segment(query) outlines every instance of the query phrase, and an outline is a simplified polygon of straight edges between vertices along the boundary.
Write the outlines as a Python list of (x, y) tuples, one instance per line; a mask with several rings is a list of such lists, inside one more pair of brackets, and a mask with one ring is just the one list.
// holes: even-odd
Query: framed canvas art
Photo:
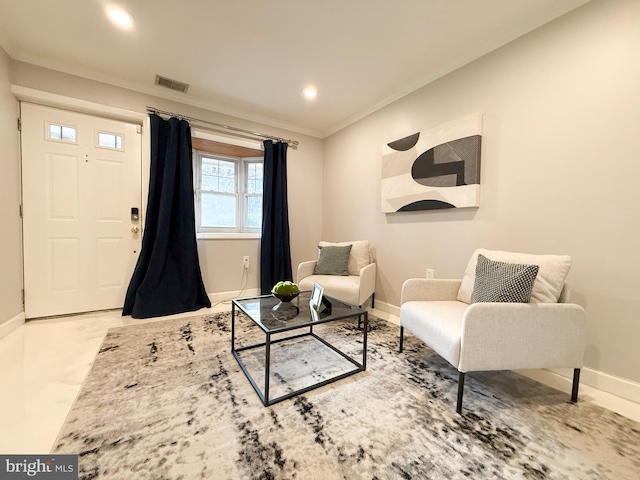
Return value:
[(479, 207), (482, 118), (481, 113), (475, 113), (383, 145), (382, 157), (381, 208), (383, 213), (470, 207)]

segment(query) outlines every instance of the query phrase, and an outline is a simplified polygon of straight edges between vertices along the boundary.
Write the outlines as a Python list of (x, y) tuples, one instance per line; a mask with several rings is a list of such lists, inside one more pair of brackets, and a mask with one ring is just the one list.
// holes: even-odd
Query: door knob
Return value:
[(132, 226), (131, 228), (131, 232), (135, 234), (139, 233), (139, 227), (137, 226)]

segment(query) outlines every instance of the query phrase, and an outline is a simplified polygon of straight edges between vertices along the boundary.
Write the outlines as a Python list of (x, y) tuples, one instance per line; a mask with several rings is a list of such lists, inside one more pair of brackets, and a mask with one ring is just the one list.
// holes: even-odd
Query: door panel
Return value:
[(122, 239), (116, 238), (97, 238), (97, 287), (100, 288), (115, 288), (123, 286), (120, 273), (122, 269), (123, 259), (121, 254), (123, 250), (122, 245)]
[[(126, 290), (141, 247), (141, 234), (132, 232), (132, 226), (140, 226), (140, 221), (131, 221), (131, 207), (141, 207), (141, 138), (136, 125), (23, 102), (21, 106), (22, 124), (23, 212), (25, 274), (25, 315), (30, 318), (116, 308), (122, 307)], [(105, 134), (112, 141), (114, 148), (104, 147)]]
[(49, 238), (50, 252), (49, 265), (52, 267), (48, 270), (51, 276), (50, 283), (50, 288), (52, 292), (67, 292), (79, 290), (79, 280), (78, 276), (79, 268), (79, 238)]
[(78, 220), (78, 157), (69, 155), (48, 154), (48, 168), (49, 178), (48, 182), (49, 220)]

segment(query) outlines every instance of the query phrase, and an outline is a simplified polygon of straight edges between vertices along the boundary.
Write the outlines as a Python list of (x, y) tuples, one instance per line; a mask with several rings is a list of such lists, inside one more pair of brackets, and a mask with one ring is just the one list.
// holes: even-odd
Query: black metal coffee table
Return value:
[[(310, 292), (301, 292), (299, 296), (289, 303), (282, 303), (271, 295), (232, 300), (231, 351), (264, 405), (268, 406), (366, 370), (367, 333), (368, 329), (368, 314), (366, 310), (347, 304), (329, 296), (325, 296), (326, 301), (331, 307), (323, 306), (319, 313), (312, 311), (309, 307)], [(271, 346), (276, 343), (289, 341), (304, 337), (311, 337), (319, 342), (319, 347), (327, 347), (352, 364), (354, 368), (346, 372), (290, 392), (273, 399), (269, 395), (271, 359)], [(362, 362), (360, 363), (312, 331), (315, 326), (344, 319), (351, 317), (359, 323), (364, 316), (363, 335)], [(236, 307), (250, 318), (266, 335), (265, 342), (235, 348), (235, 313)], [(238, 352), (260, 348), (265, 348), (264, 392), (259, 387)], [(295, 330), (306, 328), (306, 332), (288, 336), (279, 336), (272, 340), (272, 335)]]

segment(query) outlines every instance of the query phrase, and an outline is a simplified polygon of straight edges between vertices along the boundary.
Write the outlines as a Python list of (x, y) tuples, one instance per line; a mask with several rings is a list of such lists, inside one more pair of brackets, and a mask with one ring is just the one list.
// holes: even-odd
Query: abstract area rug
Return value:
[[(640, 424), (584, 401), (571, 405), (568, 392), (560, 392), (511, 372), (488, 372), (467, 374), (463, 416), (455, 414), (457, 371), (409, 333), (403, 354), (398, 353), (398, 327), (374, 317), (368, 339), (367, 371), (265, 408), (230, 352), (230, 312), (110, 329), (52, 451), (79, 455), (80, 479), (356, 479), (640, 479)], [(331, 359), (318, 355), (302, 339), (280, 343), (284, 348), (272, 352), (272, 384), (287, 390), (287, 375), (300, 370), (317, 382), (331, 369)], [(354, 318), (313, 329), (356, 357), (362, 348), (362, 334)], [(246, 342), (264, 341), (259, 330), (244, 316), (236, 321), (236, 337)], [(260, 351), (246, 357), (248, 366), (261, 370)]]

